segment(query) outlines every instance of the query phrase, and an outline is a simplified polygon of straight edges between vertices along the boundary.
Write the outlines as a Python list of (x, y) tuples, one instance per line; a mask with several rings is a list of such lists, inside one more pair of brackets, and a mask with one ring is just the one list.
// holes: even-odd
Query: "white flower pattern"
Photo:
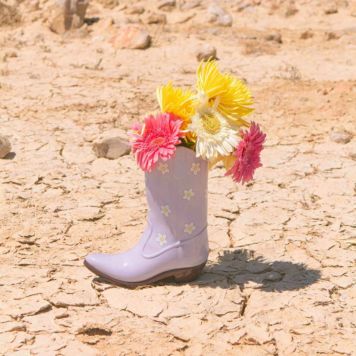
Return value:
[(158, 235), (156, 239), (156, 240), (159, 244), (161, 246), (165, 245), (167, 243), (167, 239), (165, 234), (159, 233), (158, 234)]
[(168, 164), (166, 163), (159, 163), (158, 169), (163, 175), (167, 173), (169, 173), (169, 171)]
[(164, 216), (168, 217), (171, 212), (170, 207), (167, 205), (163, 205), (165, 206), (161, 206), (161, 211)]
[(195, 175), (197, 175), (200, 171), (200, 163), (192, 163), (192, 165), (190, 171)]
[(193, 196), (195, 195), (192, 189), (188, 189), (190, 190), (184, 190), (183, 200), (184, 199), (190, 201)]
[(188, 223), (190, 224), (185, 224), (184, 232), (190, 235), (193, 233), (196, 228), (194, 224), (195, 223)]

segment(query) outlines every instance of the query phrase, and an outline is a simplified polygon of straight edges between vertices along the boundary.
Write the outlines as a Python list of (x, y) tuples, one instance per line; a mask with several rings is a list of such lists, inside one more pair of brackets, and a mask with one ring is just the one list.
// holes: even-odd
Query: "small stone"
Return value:
[(221, 26), (227, 27), (231, 27), (232, 25), (233, 20), (231, 15), (225, 10), (216, 4), (213, 4), (209, 6), (208, 11), (209, 16), (210, 14), (209, 22), (214, 23)]
[(335, 40), (340, 38), (341, 37), (334, 32), (327, 32), (325, 38), (326, 36), (326, 40), (328, 41), (331, 40)]
[(181, 10), (186, 11), (184, 10), (189, 10), (200, 6), (201, 4), (201, 0), (189, 0), (185, 2), (180, 6), (180, 7)]
[(329, 135), (330, 140), (337, 143), (348, 144), (346, 143), (350, 142), (353, 137), (353, 134), (343, 129), (337, 129), (332, 131), (331, 131)]
[(298, 11), (298, 9), (293, 5), (289, 5), (291, 6), (288, 6), (284, 14), (285, 17), (290, 17), (295, 15)]
[(126, 10), (126, 14), (133, 15), (140, 15), (144, 13), (145, 11), (144, 7), (139, 5), (136, 5), (131, 7)]
[(280, 44), (284, 41), (282, 41), (282, 37), (280, 33), (276, 32), (273, 32), (268, 34), (263, 38), (267, 41), (272, 41)]
[(11, 151), (11, 144), (9, 140), (5, 137), (4, 136), (0, 136), (0, 159), (3, 158), (8, 155)]
[(109, 138), (97, 143), (93, 143), (93, 150), (95, 154), (98, 158), (116, 159), (122, 156), (129, 154), (131, 149), (130, 144), (119, 137), (112, 137), (114, 138)]
[(330, 7), (324, 10), (324, 13), (327, 15), (335, 14), (338, 13), (338, 9), (334, 6), (333, 6), (331, 7)]
[(301, 34), (300, 38), (303, 39), (308, 39), (313, 37), (314, 35), (314, 33), (312, 31), (308, 30), (306, 31), (305, 31)]
[(112, 330), (108, 327), (107, 326), (96, 323), (88, 323), (78, 329), (76, 333), (78, 334), (89, 335), (91, 336), (96, 335), (110, 335), (112, 334)]
[(176, 5), (176, 0), (160, 0), (158, 4), (158, 9), (160, 9), (164, 11), (169, 11), (173, 10), (173, 9)]
[(111, 41), (114, 47), (118, 48), (135, 49), (146, 49), (150, 46), (151, 42), (151, 36), (144, 30), (139, 27), (132, 25), (128, 25), (124, 27), (121, 27), (120, 31), (117, 35), (113, 37)]
[(217, 59), (217, 51), (215, 47), (209, 44), (203, 44), (196, 52), (196, 57), (199, 62), (201, 61), (205, 61)]
[(167, 22), (167, 18), (165, 14), (161, 14), (153, 13), (147, 17), (146, 22), (148, 24), (166, 24)]
[(83, 25), (86, 12), (89, 2), (88, 0), (60, 0), (52, 7), (49, 19), (49, 26), (50, 30), (58, 34), (62, 34), (69, 30), (78, 28)]

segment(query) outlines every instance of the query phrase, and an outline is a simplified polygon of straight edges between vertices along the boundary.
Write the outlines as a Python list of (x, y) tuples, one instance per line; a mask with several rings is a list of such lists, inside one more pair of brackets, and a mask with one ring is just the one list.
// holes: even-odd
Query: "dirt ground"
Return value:
[[(269, 1), (247, 0), (218, 2), (233, 18), (232, 28), (208, 21), (208, 2), (190, 0), (188, 7), (178, 0), (175, 7), (158, 8), (162, 1), (91, 1), (86, 17), (94, 20), (79, 29), (63, 34), (51, 33), (46, 16), (47, 0), (20, 2), (14, 15), (0, 17), (0, 134), (9, 137), (14, 151), (0, 162), (0, 354), (11, 355), (350, 355), (356, 355), (355, 227), (356, 157), (355, 143), (356, 93), (356, 1)], [(197, 281), (184, 285), (171, 283), (134, 290), (115, 287), (95, 278), (83, 265), (84, 256), (93, 251), (112, 252), (127, 249), (137, 241), (144, 227), (146, 211), (143, 176), (131, 155), (112, 160), (96, 157), (92, 150), (93, 142), (103, 137), (115, 136), (156, 109), (155, 88), (171, 79), (176, 85), (189, 86), (195, 82), (196, 52), (204, 44), (216, 46), (220, 67), (245, 79), (254, 95), (256, 109), (250, 118), (260, 123), (268, 138), (262, 164), (253, 183), (243, 186), (234, 184), (221, 167), (211, 170), (209, 181), (209, 235), (211, 252), (204, 272)], [(152, 36), (151, 46), (144, 50), (118, 49), (114, 40), (126, 22), (138, 23)], [(147, 24), (147, 16), (164, 13), (167, 23)]]

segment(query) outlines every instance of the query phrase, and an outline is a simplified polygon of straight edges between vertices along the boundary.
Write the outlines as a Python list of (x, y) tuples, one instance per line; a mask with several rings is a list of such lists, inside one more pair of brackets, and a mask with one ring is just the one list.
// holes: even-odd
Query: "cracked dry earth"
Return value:
[[(152, 36), (152, 46), (144, 51), (114, 49), (106, 36), (105, 20), (125, 12), (125, 6), (108, 9), (93, 0), (88, 15), (100, 17), (99, 22), (64, 36), (52, 34), (41, 20), (41, 11), (25, 13), (20, 24), (0, 29), (0, 133), (9, 137), (15, 153), (0, 161), (0, 354), (7, 355), (317, 355), (351, 355), (355, 354), (355, 149), (355, 119), (356, 113), (355, 30), (351, 7), (335, 3), (339, 12), (326, 16), (324, 10), (331, 2), (301, 2), (297, 13), (285, 18), (277, 7), (245, 1), (249, 6), (241, 9), (224, 2), (234, 19), (234, 26), (225, 28), (204, 22), (206, 7), (201, 5), (187, 12), (195, 15), (180, 25), (172, 20), (185, 14), (177, 8), (167, 13), (167, 25), (146, 25)], [(127, 249), (135, 243), (144, 227), (146, 211), (143, 178), (131, 155), (114, 160), (95, 157), (91, 145), (101, 137), (120, 134), (147, 112), (157, 109), (154, 94), (155, 87), (170, 79), (182, 86), (193, 84), (196, 65), (195, 50), (205, 42), (217, 47), (221, 67), (245, 78), (255, 97), (256, 109), (251, 118), (259, 122), (268, 136), (262, 166), (252, 184), (237, 186), (218, 166), (209, 173), (209, 231), (211, 252), (204, 273), (194, 282), (183, 285), (170, 283), (133, 290), (115, 287), (93, 276), (82, 264), (85, 255), (94, 251), (112, 252)], [(282, 43), (264, 39), (271, 31), (282, 33)], [(147, 9), (155, 9), (155, 2), (147, 2)]]

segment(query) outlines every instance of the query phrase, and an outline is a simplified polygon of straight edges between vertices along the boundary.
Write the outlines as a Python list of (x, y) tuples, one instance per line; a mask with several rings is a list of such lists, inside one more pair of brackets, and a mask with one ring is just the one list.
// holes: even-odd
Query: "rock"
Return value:
[(272, 41), (280, 44), (284, 41), (282, 41), (282, 37), (280, 33), (276, 32), (271, 32), (273, 33), (270, 33), (266, 35), (265, 35), (264, 39), (267, 41)]
[(0, 136), (0, 159), (3, 158), (8, 155), (11, 151), (11, 144), (9, 140), (5, 137), (4, 136)]
[(144, 13), (145, 12), (145, 8), (143, 6), (137, 5), (135, 5), (131, 7), (126, 10), (126, 14), (133, 15), (140, 15)]
[(331, 141), (338, 143), (346, 144), (346, 143), (350, 142), (353, 137), (353, 134), (349, 132), (344, 129), (337, 129), (330, 132), (329, 137)]
[(164, 11), (169, 11), (173, 10), (173, 9), (176, 5), (176, 0), (160, 0), (158, 4), (158, 9), (160, 9)]
[(18, 11), (16, 6), (11, 4), (6, 4), (6, 1), (0, 1), (0, 27), (3, 26), (8, 25), (12, 25), (20, 21), (21, 20), (21, 16), (19, 12)]
[(305, 31), (301, 34), (300, 38), (303, 39), (308, 39), (313, 37), (314, 35), (314, 33), (312, 31), (308, 30), (306, 31)]
[(192, 9), (197, 7), (201, 5), (201, 0), (189, 0), (185, 2), (180, 6), (180, 9), (184, 11)]
[(110, 9), (112, 9), (118, 6), (119, 4), (119, 0), (100, 0), (96, 1), (98, 2), (104, 7)]
[(120, 32), (115, 36), (111, 40), (112, 45), (117, 48), (136, 49), (145, 49), (149, 47), (151, 43), (151, 38), (149, 34), (143, 29), (137, 26), (131, 25), (127, 25), (120, 28)]
[(203, 44), (196, 52), (196, 57), (199, 62), (201, 61), (205, 61), (217, 59), (217, 52), (215, 47), (209, 44)]
[(89, 4), (89, 0), (59, 0), (57, 4), (52, 7), (50, 16), (49, 21), (49, 26), (50, 30), (58, 34), (62, 34), (67, 31), (81, 27), (83, 25), (86, 11)]
[(326, 40), (335, 40), (340, 38), (341, 37), (334, 32), (327, 32), (325, 36)]
[(326, 15), (330, 15), (333, 14), (338, 13), (338, 9), (334, 6), (332, 6), (324, 10), (324, 12)]
[(163, 14), (151, 13), (146, 19), (146, 23), (149, 24), (166, 24), (167, 22), (167, 18), (165, 14)]
[(96, 323), (87, 323), (79, 328), (76, 332), (77, 334), (88, 335), (92, 336), (93, 335), (110, 335), (112, 334), (112, 330), (108, 327), (107, 326)]
[(295, 15), (298, 11), (298, 9), (292, 4), (290, 4), (286, 9), (284, 13), (285, 18), (286, 17), (290, 17)]
[(214, 23), (221, 26), (228, 27), (232, 26), (232, 24), (233, 20), (231, 15), (225, 10), (216, 4), (213, 4), (209, 6), (208, 10), (209, 18), (209, 22)]
[(113, 138), (109, 138), (97, 143), (93, 143), (93, 150), (95, 154), (98, 158), (116, 159), (122, 156), (126, 155), (130, 153), (131, 147), (128, 142), (124, 141), (121, 137), (114, 137)]

